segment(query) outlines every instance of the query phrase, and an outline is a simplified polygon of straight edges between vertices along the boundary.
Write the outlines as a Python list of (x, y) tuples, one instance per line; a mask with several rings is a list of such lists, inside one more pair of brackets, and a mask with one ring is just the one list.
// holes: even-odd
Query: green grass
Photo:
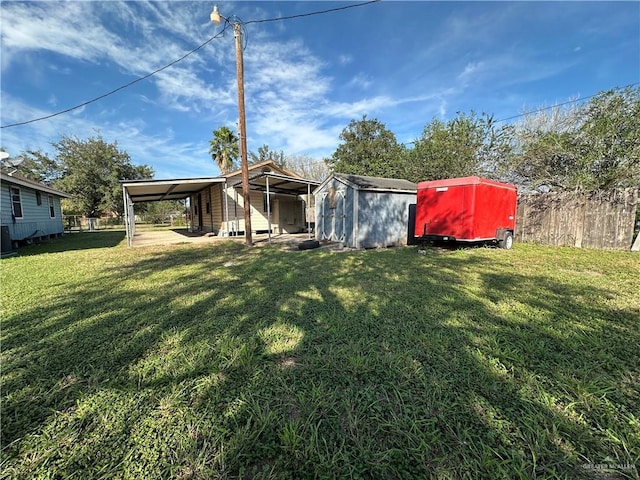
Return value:
[[(433, 479), (636, 478), (640, 463), (640, 256), (628, 252), (596, 251), (516, 244), (510, 251), (496, 249), (430, 250), (423, 257), (413, 248), (337, 253), (322, 251), (288, 252), (269, 247), (249, 249), (235, 243), (126, 249), (122, 231), (73, 234), (58, 241), (28, 248), (0, 263), (2, 286), (2, 477), (7, 478), (310, 478)], [(624, 468), (596, 469), (594, 465), (614, 463)]]

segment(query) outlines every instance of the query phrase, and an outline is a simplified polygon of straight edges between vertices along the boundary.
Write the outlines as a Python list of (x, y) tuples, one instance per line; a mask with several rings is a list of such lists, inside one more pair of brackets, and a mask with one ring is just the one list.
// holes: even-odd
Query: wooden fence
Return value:
[(638, 201), (638, 189), (621, 189), (580, 194), (572, 192), (563, 192), (540, 194), (531, 194), (519, 196), (516, 224), (516, 240), (524, 242), (532, 242), (558, 246), (563, 245), (581, 247), (630, 250), (633, 240), (635, 218)]

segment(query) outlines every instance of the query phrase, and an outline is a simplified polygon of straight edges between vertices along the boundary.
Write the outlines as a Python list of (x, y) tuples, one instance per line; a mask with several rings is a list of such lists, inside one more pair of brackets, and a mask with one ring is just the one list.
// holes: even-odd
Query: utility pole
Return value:
[(233, 23), (233, 35), (236, 40), (236, 71), (238, 78), (238, 113), (240, 117), (240, 164), (242, 171), (242, 197), (244, 201), (244, 239), (248, 247), (253, 246), (253, 239), (251, 236), (251, 192), (249, 189), (249, 162), (247, 158), (247, 126), (245, 122), (244, 105), (244, 63), (242, 59), (242, 25), (238, 22)]
[(241, 25), (238, 21), (233, 24), (236, 50), (236, 67), (237, 73), (238, 95), (239, 121), (239, 134), (241, 158), (242, 185), (244, 209), (245, 231), (245, 242), (247, 246), (252, 246), (251, 216), (250, 195), (248, 167), (246, 130), (245, 115), (244, 90), (243, 61), (243, 51)]
[[(243, 66), (242, 23), (236, 19), (233, 23), (236, 53), (236, 63), (238, 94), (239, 126), (239, 136), (241, 159), (242, 187), (244, 208), (245, 234), (245, 242), (247, 246), (252, 246), (251, 215), (250, 194), (248, 168), (246, 128), (245, 115)], [(219, 14), (217, 5), (215, 5), (210, 17), (211, 21), (216, 24), (220, 23), (221, 18), (230, 23), (228, 19)]]

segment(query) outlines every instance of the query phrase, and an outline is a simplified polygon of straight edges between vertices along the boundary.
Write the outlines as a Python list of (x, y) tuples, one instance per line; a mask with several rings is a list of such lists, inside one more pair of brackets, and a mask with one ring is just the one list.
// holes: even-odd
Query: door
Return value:
[(320, 236), (321, 240), (326, 240), (340, 242), (344, 242), (346, 237), (345, 234), (345, 225), (346, 221), (345, 210), (345, 191), (330, 187), (326, 192), (322, 194), (322, 215), (320, 229)]
[(198, 218), (198, 229), (200, 232), (203, 228), (203, 221), (202, 202), (202, 195), (199, 193), (197, 196), (197, 203), (196, 207)]

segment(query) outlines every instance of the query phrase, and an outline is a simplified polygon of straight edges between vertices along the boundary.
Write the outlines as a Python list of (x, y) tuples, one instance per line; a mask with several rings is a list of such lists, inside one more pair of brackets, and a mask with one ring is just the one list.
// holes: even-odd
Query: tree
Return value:
[(16, 167), (17, 173), (27, 178), (49, 185), (53, 183), (61, 177), (62, 172), (57, 162), (49, 158), (40, 151), (28, 151), (21, 154), (24, 159), (24, 161)]
[(129, 180), (145, 178), (152, 178), (153, 170), (147, 165), (136, 166), (132, 165), (129, 155), (124, 151), (118, 149), (117, 143), (107, 143), (100, 137), (91, 137), (85, 140), (65, 136), (52, 146), (57, 150), (55, 161), (60, 172), (60, 178), (53, 182), (53, 186), (74, 195), (70, 202), (71, 208), (74, 212), (91, 217), (98, 217), (107, 212), (112, 212), (119, 216), (123, 216), (124, 210), (122, 194), (121, 180)]
[(404, 177), (415, 182), (475, 175), (490, 175), (494, 170), (499, 157), (503, 154), (508, 145), (502, 131), (494, 128), (492, 118), (483, 114), (480, 118), (473, 111), (469, 114), (458, 113), (456, 118), (452, 119), (445, 123), (436, 118), (424, 127), (421, 137), (414, 142), (414, 148), (407, 152)]
[(322, 181), (330, 175), (331, 169), (325, 160), (318, 160), (308, 156), (300, 155), (295, 155), (291, 156), (286, 156), (281, 166), (287, 170), (295, 173), (305, 179), (318, 181)]
[(213, 131), (213, 137), (210, 141), (210, 146), (209, 151), (213, 159), (222, 173), (225, 174), (237, 168), (237, 163), (239, 156), (239, 145), (238, 138), (227, 126), (223, 126), (218, 129)]
[(284, 153), (282, 150), (278, 152), (270, 150), (268, 145), (264, 144), (258, 148), (258, 153), (250, 152), (249, 157), (249, 164), (255, 164), (260, 163), (266, 161), (272, 161), (281, 167), (284, 162)]
[(638, 187), (640, 183), (640, 87), (630, 87), (601, 93), (589, 101), (584, 107), (584, 122), (578, 132), (577, 143), (584, 167), (589, 171), (591, 178), (587, 188), (598, 189), (608, 189), (620, 187)]
[(168, 222), (166, 223), (182, 222), (183, 217), (186, 212), (185, 204), (185, 200), (163, 200), (165, 201), (145, 202), (147, 203), (136, 204), (136, 211), (139, 215), (142, 211), (142, 217), (143, 221), (156, 224)]
[(637, 187), (640, 183), (640, 87), (628, 87), (600, 93), (582, 105), (562, 110), (558, 108), (554, 109), (554, 115), (550, 116), (543, 112), (525, 116), (514, 128), (513, 142), (514, 148), (513, 154), (506, 159), (503, 169), (511, 174), (515, 181), (534, 189), (544, 187), (551, 189), (596, 190), (624, 187)]
[(303, 178), (313, 180), (322, 181), (330, 174), (330, 168), (324, 160), (317, 160), (311, 157), (302, 155), (287, 155), (282, 151), (276, 151), (270, 150), (269, 146), (265, 144), (258, 148), (258, 154), (250, 152), (250, 164), (255, 164), (267, 161), (273, 161), (280, 167), (288, 171), (295, 173)]
[(403, 164), (405, 150), (403, 146), (398, 143), (394, 134), (386, 128), (384, 124), (376, 119), (369, 120), (364, 115), (361, 121), (352, 120), (339, 136), (342, 142), (327, 162), (334, 171), (342, 173), (386, 177), (394, 177), (401, 176), (403, 172)]

